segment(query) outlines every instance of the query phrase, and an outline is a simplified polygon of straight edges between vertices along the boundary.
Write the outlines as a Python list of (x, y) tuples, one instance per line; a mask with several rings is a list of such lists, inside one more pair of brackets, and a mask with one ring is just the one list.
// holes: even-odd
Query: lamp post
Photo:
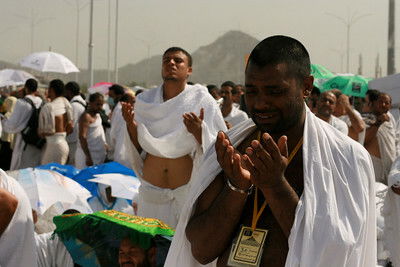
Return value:
[(346, 72), (349, 73), (350, 57), (350, 31), (352, 26), (361, 19), (367, 16), (372, 15), (370, 14), (365, 14), (357, 16), (355, 14), (350, 17), (348, 16), (347, 20), (334, 14), (330, 13), (326, 13), (326, 14), (331, 16), (342, 22), (346, 27), (347, 31), (347, 37), (346, 44), (347, 42), (346, 57)]
[(89, 86), (93, 85), (93, 51), (94, 47), (93, 40), (93, 12), (94, 0), (91, 0), (90, 3), (90, 15), (89, 22), (90, 20), (89, 35), (89, 41), (88, 48), (89, 46), (88, 61), (89, 79)]
[(115, 83), (118, 83), (118, 27), (119, 13), (118, 15), (119, 9), (119, 0), (116, 0), (116, 10), (115, 27), (115, 52), (114, 57), (115, 63), (114, 61), (115, 67), (115, 71), (114, 69), (115, 75)]

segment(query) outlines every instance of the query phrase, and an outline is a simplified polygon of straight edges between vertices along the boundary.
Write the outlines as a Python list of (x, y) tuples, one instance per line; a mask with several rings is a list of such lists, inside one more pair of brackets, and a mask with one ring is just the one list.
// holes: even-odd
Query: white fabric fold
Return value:
[(58, 115), (66, 114), (68, 122), (73, 120), (73, 113), (72, 108), (68, 100), (64, 97), (58, 97), (51, 102), (45, 104), (42, 108), (40, 112), (39, 119), (39, 124), (38, 129), (39, 133), (46, 134), (50, 135), (55, 133), (56, 129), (55, 128), (55, 116), (60, 116)]
[[(226, 126), (219, 107), (206, 88), (200, 85), (187, 85), (182, 93), (175, 97), (167, 101), (163, 102), (162, 91), (162, 86), (142, 93), (137, 96), (135, 106), (135, 119), (139, 126), (138, 129), (139, 142), (145, 152), (156, 156), (170, 158), (175, 158), (189, 154), (194, 155), (194, 166), (199, 161), (202, 154), (215, 140), (218, 131), (226, 131)], [(120, 163), (132, 168), (140, 178), (142, 175), (143, 161), (142, 157), (132, 143), (127, 130), (125, 126), (123, 139), (124, 143), (119, 154), (120, 154)], [(184, 124), (182, 115), (187, 112), (193, 112), (199, 116), (200, 108), (204, 108), (204, 119), (202, 123), (202, 145), (200, 146), (192, 135), (187, 130)]]
[(400, 157), (398, 157), (393, 164), (390, 172), (388, 178), (388, 189), (385, 200), (383, 208), (383, 213), (385, 226), (384, 231), (384, 241), (385, 249), (389, 251), (390, 255), (389, 257), (393, 264), (393, 266), (400, 266), (400, 230), (399, 232), (400, 224), (400, 196), (393, 192), (391, 188), (392, 186), (400, 189)]
[(177, 158), (191, 153), (195, 150), (197, 143), (193, 135), (188, 132), (183, 122), (183, 114), (189, 112), (193, 112), (198, 115), (201, 108), (204, 108), (204, 124), (209, 128), (203, 131), (203, 136), (210, 135), (209, 138), (204, 138), (202, 145), (203, 151), (208, 147), (219, 130), (226, 129), (221, 116), (216, 116), (220, 111), (215, 101), (204, 86), (197, 85), (186, 85), (185, 89), (177, 96), (164, 102), (162, 86), (142, 93), (137, 97), (135, 105), (135, 119), (138, 124), (138, 140), (144, 151), (153, 155), (165, 158)]
[(8, 226), (0, 237), (0, 266), (8, 267), (19, 266), (37, 266), (37, 256), (34, 235), (34, 227), (30, 202), (24, 190), (16, 180), (7, 175), (4, 171), (0, 169), (0, 188), (2, 188), (14, 195), (18, 200), (18, 206)]
[[(105, 135), (104, 130), (102, 126), (102, 121), (100, 115), (96, 113), (96, 120), (89, 125), (87, 135), (87, 142), (89, 151), (94, 165), (103, 164), (106, 157), (106, 146)], [(79, 169), (86, 168), (86, 156), (79, 141), (78, 144), (75, 155), (75, 167)]]
[[(285, 267), (300, 266), (333, 266), (337, 267), (344, 266), (367, 267), (376, 265), (376, 236), (374, 176), (371, 162), (368, 152), (359, 144), (317, 118), (307, 107), (304, 135), (303, 153), (304, 179), (304, 190), (296, 209), (295, 220), (289, 238), (289, 250)], [(215, 149), (211, 147), (205, 153), (201, 165), (193, 172), (191, 190), (182, 211), (175, 235), (169, 251), (165, 266), (201, 266), (193, 257), (191, 253), (190, 244), (185, 235), (185, 229), (192, 213), (197, 199), (221, 170), (216, 159)], [(250, 119), (231, 129), (228, 134), (233, 144), (237, 145), (254, 130), (255, 126)]]
[(378, 141), (380, 154), (381, 164), (380, 168), (382, 168), (382, 177), (376, 177), (376, 180), (385, 184), (387, 184), (387, 178), (393, 163), (396, 158), (397, 149), (396, 148), (396, 131), (395, 120), (393, 116), (389, 112), (390, 121), (384, 122), (379, 128), (376, 135)]

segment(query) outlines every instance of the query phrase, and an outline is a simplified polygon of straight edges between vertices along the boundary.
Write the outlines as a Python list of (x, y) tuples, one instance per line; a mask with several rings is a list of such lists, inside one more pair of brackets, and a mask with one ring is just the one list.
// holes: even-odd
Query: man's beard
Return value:
[(274, 125), (258, 123), (254, 114), (260, 112), (259, 110), (252, 111), (251, 116), (254, 122), (261, 131), (273, 134), (281, 134), (285, 133), (293, 127), (300, 122), (304, 109), (304, 101), (299, 101), (295, 100), (290, 102), (287, 108), (288, 111), (290, 111), (290, 115), (285, 116), (281, 111), (275, 110), (279, 115), (280, 120), (276, 123)]

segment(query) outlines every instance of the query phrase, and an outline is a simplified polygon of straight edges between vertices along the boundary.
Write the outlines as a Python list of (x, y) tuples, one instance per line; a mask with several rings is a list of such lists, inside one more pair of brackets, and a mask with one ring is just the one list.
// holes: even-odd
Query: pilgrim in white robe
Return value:
[[(305, 267), (333, 266), (338, 267), (369, 267), (376, 266), (376, 231), (374, 174), (368, 152), (358, 143), (346, 136), (316, 117), (307, 107), (303, 139), (303, 149), (304, 189), (295, 212), (295, 218), (288, 241), (289, 249), (285, 266), (290, 267), (298, 266)], [(188, 222), (193, 212), (198, 198), (221, 170), (216, 157), (215, 149), (212, 145), (205, 153), (201, 165), (193, 171), (192, 182), (187, 200), (183, 208), (173, 241), (171, 245), (165, 266), (169, 267), (182, 266), (203, 266), (192, 257), (190, 242), (186, 238), (185, 230)], [(236, 146), (242, 142), (256, 127), (250, 118), (227, 133), (232, 143)], [(208, 265), (212, 267), (215, 262)]]
[[(177, 96), (164, 102), (162, 86), (143, 92), (137, 96), (135, 106), (135, 119), (138, 125), (138, 141), (144, 152), (158, 157), (174, 159), (187, 155), (192, 155), (194, 167), (199, 162), (203, 153), (215, 139), (219, 130), (226, 131), (226, 126), (219, 107), (208, 91), (206, 87), (198, 85), (186, 85), (185, 89)], [(141, 185), (139, 189), (138, 212), (139, 216), (162, 219), (169, 223), (170, 227), (175, 227), (178, 221), (180, 210), (185, 200), (188, 184), (173, 190), (154, 186), (141, 179)], [(130, 140), (127, 130), (125, 129), (123, 150), (121, 154), (123, 158), (135, 172), (138, 177), (142, 177), (143, 159)], [(183, 122), (182, 114), (190, 112), (199, 113), (202, 107), (204, 111), (204, 119), (202, 123), (202, 142), (200, 146), (193, 135), (188, 132)], [(160, 198), (165, 199), (164, 206), (160, 205)]]
[(385, 226), (384, 231), (384, 241), (385, 247), (389, 252), (389, 257), (394, 266), (400, 266), (400, 230), (399, 232), (400, 224), (400, 195), (396, 194), (391, 188), (392, 186), (400, 189), (400, 157), (398, 157), (393, 164), (390, 172), (388, 176), (388, 188), (383, 208), (383, 213)]
[[(100, 114), (96, 114), (96, 120), (90, 124), (87, 134), (87, 140), (89, 152), (91, 156), (94, 165), (98, 165), (104, 163), (106, 156), (106, 140), (101, 118)], [(86, 168), (86, 156), (82, 149), (80, 142), (79, 142), (76, 150), (75, 159), (75, 167), (79, 169)]]
[(126, 123), (122, 115), (122, 106), (120, 102), (114, 108), (110, 122), (111, 122), (110, 135), (111, 144), (110, 145), (113, 156), (113, 161), (117, 162), (127, 167), (130, 167), (123, 154), (125, 151), (123, 147), (124, 145), (124, 136), (126, 127)]
[(248, 119), (248, 115), (237, 107), (236, 106), (232, 106), (232, 110), (231, 111), (224, 119), (226, 121), (234, 127), (234, 126), (239, 124), (244, 121)]
[(375, 177), (376, 181), (382, 183), (387, 184), (388, 175), (390, 171), (392, 165), (397, 156), (396, 139), (396, 124), (394, 119), (392, 115), (388, 113), (390, 120), (385, 122), (381, 124), (377, 132), (376, 137), (378, 141), (379, 148), (380, 154), (380, 158), (371, 155), (372, 160), (375, 173)]
[[(15, 105), (14, 110), (10, 117), (2, 120), (3, 131), (8, 133), (12, 133), (16, 134), (15, 137), (15, 145), (14, 145), (11, 163), (10, 170), (14, 170), (37, 166), (40, 165), (41, 154), (41, 150), (30, 144), (26, 144), (23, 140), (21, 135), (21, 131), (25, 129), (32, 113), (32, 106), (28, 102), (23, 99), (18, 99)], [(31, 95), (27, 95), (26, 98), (28, 98), (32, 101), (36, 108), (40, 107), (42, 103), (42, 99), (39, 97)]]
[(73, 111), (73, 132), (67, 136), (67, 142), (69, 146), (68, 165), (74, 165), (75, 158), (75, 154), (78, 140), (78, 136), (79, 120), (86, 108), (86, 103), (84, 99), (83, 99), (81, 95), (76, 95), (71, 99), (70, 103), (72, 107)]
[(46, 140), (46, 144), (43, 153), (41, 163), (43, 165), (55, 162), (55, 163), (64, 164), (66, 163), (68, 158), (69, 148), (68, 144), (66, 140), (66, 132), (56, 132), (56, 128), (55, 117), (66, 114), (67, 122), (68, 123), (73, 120), (72, 108), (68, 100), (64, 97), (57, 97), (51, 102), (47, 103), (43, 106), (39, 115), (39, 124), (38, 128), (39, 134), (45, 135)]
[(34, 226), (31, 206), (28, 198), (24, 190), (16, 180), (8, 176), (4, 171), (0, 169), (0, 188), (4, 189), (14, 195), (18, 200), (18, 204), (15, 212), (9, 224), (0, 237), (0, 266), (8, 267), (27, 266), (37, 266), (37, 256), (34, 235)]

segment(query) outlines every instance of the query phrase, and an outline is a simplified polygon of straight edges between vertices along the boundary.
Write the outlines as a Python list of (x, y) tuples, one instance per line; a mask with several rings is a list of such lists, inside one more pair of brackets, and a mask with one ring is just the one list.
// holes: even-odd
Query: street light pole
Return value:
[(114, 57), (115, 63), (115, 83), (118, 83), (118, 26), (119, 14), (118, 16), (119, 8), (119, 0), (116, 0), (116, 10), (115, 27), (115, 50)]
[(342, 22), (346, 26), (347, 30), (347, 48), (346, 57), (347, 55), (346, 64), (346, 72), (348, 73), (350, 72), (349, 68), (350, 64), (350, 31), (352, 26), (358, 21), (362, 18), (373, 14), (365, 14), (357, 16), (356, 15), (352, 15), (352, 17), (348, 17), (346, 21), (344, 18), (343, 18), (331, 13), (325, 13), (337, 19)]
[(93, 51), (94, 47), (93, 40), (93, 16), (94, 0), (91, 0), (90, 3), (90, 17), (89, 36), (89, 50), (88, 61), (89, 79), (89, 86), (93, 85)]
[(111, 82), (111, 0), (108, 0), (108, 31), (107, 50), (107, 82)]

